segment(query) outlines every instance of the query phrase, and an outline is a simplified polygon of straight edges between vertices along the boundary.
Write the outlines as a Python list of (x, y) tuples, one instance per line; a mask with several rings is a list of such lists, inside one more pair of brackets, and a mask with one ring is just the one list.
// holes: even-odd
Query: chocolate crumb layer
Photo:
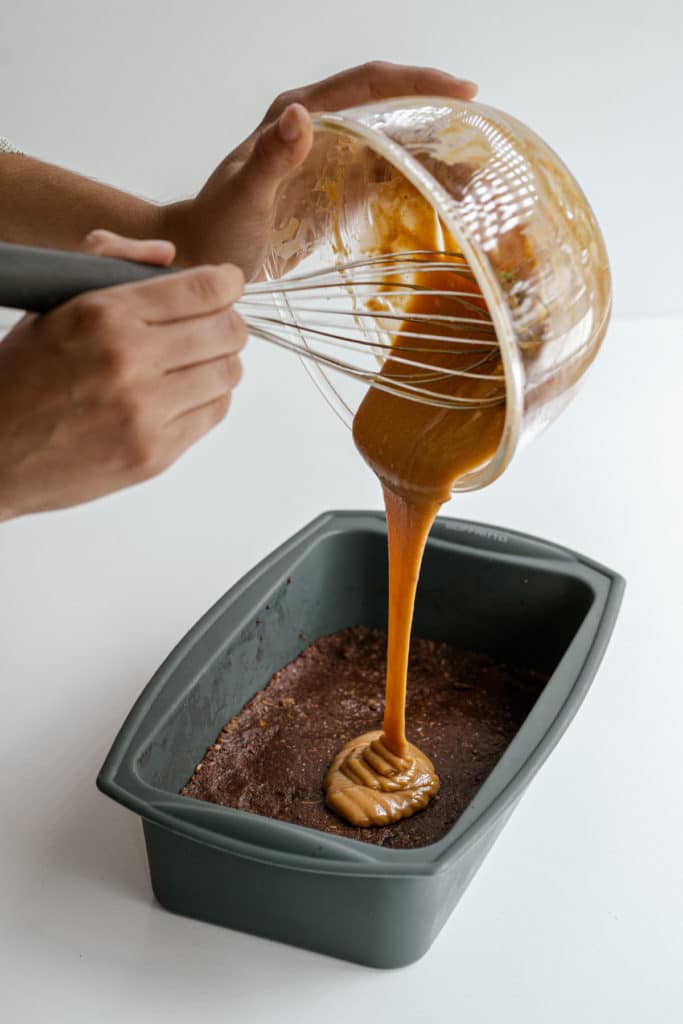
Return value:
[(391, 848), (411, 848), (429, 845), (444, 836), (468, 805), (513, 738), (548, 679), (536, 671), (509, 666), (486, 655), (460, 650), (443, 643), (413, 637), (408, 676), (407, 737), (431, 759), (442, 782), (440, 791), (425, 810), (390, 826), (355, 828), (336, 816), (324, 803), (322, 784), (327, 767), (335, 754), (351, 738), (382, 726), (386, 659), (386, 633), (357, 626), (315, 641), (270, 680), (224, 728), (180, 793), (184, 795)]

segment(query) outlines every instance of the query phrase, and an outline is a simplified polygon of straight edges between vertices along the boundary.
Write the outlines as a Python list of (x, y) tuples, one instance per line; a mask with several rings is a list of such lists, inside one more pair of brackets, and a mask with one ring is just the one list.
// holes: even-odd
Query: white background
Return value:
[(0, 130), (26, 151), (156, 199), (178, 198), (197, 189), (218, 160), (253, 127), (276, 92), (372, 57), (437, 65), (481, 82), (481, 100), (506, 108), (545, 136), (580, 178), (605, 231), (615, 276), (616, 315), (603, 352), (572, 407), (491, 489), (454, 500), (445, 513), (521, 529), (576, 548), (626, 575), (629, 587), (613, 641), (583, 710), (524, 799), (432, 950), (415, 966), (387, 975), (169, 915), (153, 904), (138, 821), (95, 791), (94, 778), (123, 716), (161, 659), (195, 619), (259, 558), (326, 507), (379, 507), (378, 487), (297, 362), (254, 342), (245, 357), (245, 376), (229, 420), (164, 476), (148, 484), (82, 508), (0, 525), (0, 1007), (7, 1021), (177, 1021), (200, 1018), (287, 1022), (374, 1016), (479, 1022), (674, 1022), (683, 1017), (681, 864), (683, 859), (680, 741), (683, 706), (680, 665), (681, 381), (683, 375), (681, 65), (682, 14), (674, 2), (478, 3), (274, 3), (50, 2), (2, 0), (0, 11)]

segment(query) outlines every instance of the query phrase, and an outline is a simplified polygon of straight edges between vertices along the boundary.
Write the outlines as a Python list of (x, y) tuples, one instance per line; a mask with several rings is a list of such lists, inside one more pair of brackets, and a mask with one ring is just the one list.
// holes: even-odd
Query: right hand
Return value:
[[(159, 474), (224, 416), (242, 372), (238, 355), (248, 338), (245, 323), (231, 307), (242, 293), (244, 278), (237, 266), (202, 266), (164, 277), (87, 293), (42, 316), (26, 315), (0, 344), (0, 519), (79, 504)], [(171, 243), (139, 242), (95, 231), (85, 247), (91, 252), (168, 264), (175, 254)]]
[[(475, 84), (433, 68), (406, 66), (377, 60), (343, 71), (321, 81), (283, 93), (274, 100), (261, 123), (250, 136), (222, 161), (194, 199), (157, 208), (159, 228), (164, 236), (174, 238), (179, 245), (179, 256), (183, 263), (231, 261), (239, 265), (249, 280), (262, 277), (264, 256), (270, 238), (278, 188), (307, 157), (314, 141), (309, 111), (331, 112), (394, 97), (417, 96), (439, 96), (467, 100), (472, 99), (478, 90)], [(301, 180), (301, 214), (309, 218), (316, 212), (316, 203), (312, 203), (310, 191), (317, 183), (313, 180)], [(328, 230), (328, 224), (316, 224), (318, 230)]]

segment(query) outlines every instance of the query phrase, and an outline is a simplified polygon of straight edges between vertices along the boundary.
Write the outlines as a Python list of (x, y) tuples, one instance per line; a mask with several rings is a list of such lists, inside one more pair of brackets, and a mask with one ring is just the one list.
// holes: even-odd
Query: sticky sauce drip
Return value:
[(363, 734), (347, 743), (335, 757), (329, 768), (326, 782), (328, 806), (342, 817), (358, 826), (389, 824), (424, 808), (439, 789), (439, 781), (429, 758), (412, 744), (406, 743), (403, 756), (398, 756), (389, 748), (380, 730)]
[[(385, 826), (422, 810), (439, 790), (439, 780), (431, 760), (406, 739), (405, 718), (409, 649), (415, 594), (426, 540), (440, 506), (449, 498), (454, 481), (491, 459), (498, 448), (504, 424), (505, 404), (442, 409), (371, 388), (359, 407), (352, 426), (355, 444), (382, 484), (386, 511), (389, 548), (389, 607), (386, 697), (383, 730), (354, 738), (336, 755), (324, 779), (327, 806), (356, 826)], [(402, 315), (457, 316), (472, 321), (451, 326), (440, 322), (438, 333), (444, 337), (435, 340), (434, 320), (406, 319), (393, 340), (393, 352), (436, 369), (419, 371), (421, 386), (439, 393), (474, 399), (490, 396), (495, 385), (483, 375), (502, 373), (500, 355), (483, 297), (471, 274), (425, 271), (419, 281), (424, 289), (451, 292), (447, 297), (415, 294)], [(380, 251), (458, 249), (426, 202), (406, 183), (401, 184), (394, 203), (382, 202), (374, 213)], [(416, 369), (389, 356), (379, 376), (416, 375)], [(469, 369), (475, 347), (476, 376), (444, 376), (443, 369)]]

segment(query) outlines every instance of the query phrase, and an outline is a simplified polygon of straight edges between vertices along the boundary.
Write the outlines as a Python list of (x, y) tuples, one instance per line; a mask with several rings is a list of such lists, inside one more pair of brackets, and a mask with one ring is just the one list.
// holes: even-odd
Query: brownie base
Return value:
[(386, 633), (362, 627), (353, 627), (315, 641), (270, 680), (235, 717), (227, 723), (180, 794), (391, 848), (413, 848), (429, 845), (445, 835), (463, 812), (512, 740), (548, 679), (541, 673), (504, 664), (487, 655), (460, 650), (443, 643), (413, 637), (409, 664), (406, 718), (408, 738), (430, 757), (441, 780), (440, 792), (423, 811), (390, 826), (354, 828), (325, 807), (322, 784), (325, 772), (334, 755), (349, 739), (382, 725), (386, 660)]

